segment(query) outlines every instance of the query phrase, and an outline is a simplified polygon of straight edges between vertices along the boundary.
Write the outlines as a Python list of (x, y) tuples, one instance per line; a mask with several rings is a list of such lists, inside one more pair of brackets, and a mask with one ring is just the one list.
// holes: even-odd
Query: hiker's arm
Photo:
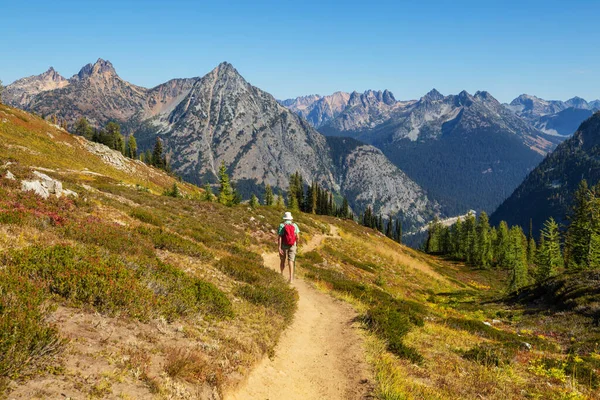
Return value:
[(283, 255), (284, 254), (282, 248), (282, 237), (278, 235), (278, 250), (280, 255)]

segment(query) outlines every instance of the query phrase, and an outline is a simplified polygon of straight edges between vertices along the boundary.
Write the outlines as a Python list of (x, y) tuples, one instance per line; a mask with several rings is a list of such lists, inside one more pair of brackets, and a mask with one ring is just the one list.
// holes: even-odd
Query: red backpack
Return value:
[(293, 246), (296, 242), (297, 238), (296, 235), (295, 226), (292, 224), (285, 224), (282, 233), (282, 243), (288, 246)]

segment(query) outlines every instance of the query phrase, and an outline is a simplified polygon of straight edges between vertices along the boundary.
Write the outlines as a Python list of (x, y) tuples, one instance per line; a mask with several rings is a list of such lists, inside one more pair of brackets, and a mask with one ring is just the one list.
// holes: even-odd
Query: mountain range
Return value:
[[(324, 107), (332, 102), (332, 96), (310, 96), (281, 102), (292, 110), (305, 117), (326, 136), (348, 136), (380, 148), (389, 159), (428, 192), (430, 196), (441, 204), (446, 215), (457, 215), (473, 209), (491, 212), (510, 194), (530, 171), (560, 142), (560, 138), (543, 133), (513, 111), (503, 105), (487, 92), (479, 91), (472, 95), (465, 91), (458, 94), (445, 96), (434, 89), (418, 100), (398, 101), (390, 91), (367, 91), (363, 93), (336, 94), (336, 109)], [(332, 111), (328, 113), (316, 112), (323, 109)], [(320, 115), (320, 119), (311, 118)]]
[(588, 102), (580, 97), (575, 97), (566, 101), (552, 100), (548, 101), (531, 95), (524, 94), (521, 95), (505, 106), (519, 116), (529, 122), (537, 129), (547, 134), (552, 135), (566, 137), (572, 135), (583, 121), (590, 117), (594, 112), (600, 110), (600, 100)]
[(511, 225), (519, 225), (527, 229), (531, 218), (534, 232), (538, 232), (546, 220), (551, 217), (560, 222), (565, 222), (565, 218), (570, 211), (573, 195), (582, 179), (586, 179), (591, 187), (600, 181), (600, 113), (597, 112), (582, 124), (572, 137), (563, 142), (534, 169), (514, 192), (511, 196), (506, 199), (490, 218), (491, 223), (498, 223), (503, 219)]
[(428, 198), (426, 191), (390, 162), (380, 150), (367, 144), (329, 141), (305, 120), (278, 103), (274, 97), (248, 83), (230, 63), (222, 63), (203, 77), (173, 80), (149, 89), (134, 85), (120, 78), (110, 62), (100, 59), (96, 63), (86, 65), (73, 77), (66, 80), (56, 73), (22, 79), (8, 86), (4, 98), (7, 103), (44, 115), (53, 114), (71, 126), (81, 117), (85, 117), (94, 125), (100, 127), (111, 120), (121, 123), (126, 134), (134, 134), (141, 150), (152, 147), (158, 136), (162, 140), (174, 171), (188, 181), (199, 184), (216, 182), (219, 165), (224, 162), (239, 191), (247, 195), (252, 192), (260, 194), (267, 183), (279, 190), (286, 190), (290, 174), (300, 171), (306, 183), (316, 181), (326, 188), (347, 197), (351, 205), (357, 212), (369, 206), (377, 213), (394, 216), (400, 213), (407, 227), (421, 225), (440, 210), (438, 204)]

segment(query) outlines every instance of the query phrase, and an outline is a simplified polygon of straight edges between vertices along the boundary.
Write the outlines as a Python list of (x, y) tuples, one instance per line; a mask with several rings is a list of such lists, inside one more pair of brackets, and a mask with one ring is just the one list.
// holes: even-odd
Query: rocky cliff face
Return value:
[(423, 189), (387, 159), (385, 155), (378, 149), (350, 138), (336, 137), (327, 137), (336, 173), (337, 181), (343, 193), (354, 200), (354, 206), (361, 210), (369, 206), (373, 207), (385, 216), (401, 214), (404, 218), (406, 231), (423, 225), (439, 213), (439, 205), (435, 202), (430, 200)]
[(33, 97), (43, 92), (65, 87), (70, 83), (51, 67), (47, 71), (42, 74), (36, 76), (32, 76), (20, 79), (7, 86), (3, 94), (3, 101), (7, 104), (15, 107), (24, 108), (29, 104)]
[(283, 105), (304, 118), (314, 127), (318, 128), (332, 119), (338, 116), (347, 106), (350, 98), (350, 94), (345, 92), (336, 92), (329, 96), (310, 95), (286, 100), (279, 102)]

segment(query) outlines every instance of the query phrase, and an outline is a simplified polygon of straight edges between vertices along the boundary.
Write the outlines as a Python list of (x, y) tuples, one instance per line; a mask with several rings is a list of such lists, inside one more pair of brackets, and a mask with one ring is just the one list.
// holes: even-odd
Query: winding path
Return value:
[[(296, 279), (293, 285), (298, 291), (299, 295), (298, 309), (293, 322), (283, 334), (275, 350), (275, 355), (272, 359), (266, 358), (254, 369), (244, 384), (235, 392), (224, 397), (230, 400), (243, 400), (247, 399), (260, 400), (361, 399), (370, 398), (372, 377), (369, 367), (366, 362), (361, 339), (354, 320), (357, 315), (351, 306), (318, 291), (301, 279)], [(279, 271), (279, 258), (277, 253), (263, 254), (266, 266)], [(320, 245), (325, 235), (316, 235), (301, 249), (305, 252), (312, 250)]]

